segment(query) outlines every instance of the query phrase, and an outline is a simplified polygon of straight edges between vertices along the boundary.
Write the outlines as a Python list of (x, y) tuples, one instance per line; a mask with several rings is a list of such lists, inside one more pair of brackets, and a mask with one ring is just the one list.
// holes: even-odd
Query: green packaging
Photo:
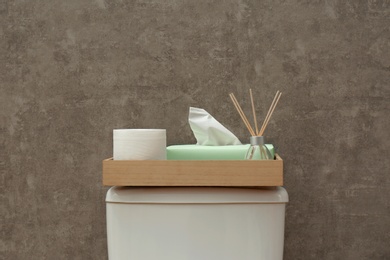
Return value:
[[(247, 152), (251, 144), (241, 145), (236, 145), (214, 146), (210, 146), (191, 144), (185, 145), (172, 145), (167, 147), (167, 159), (170, 160), (244, 160)], [(273, 158), (275, 153), (273, 144), (265, 144), (270, 151)]]

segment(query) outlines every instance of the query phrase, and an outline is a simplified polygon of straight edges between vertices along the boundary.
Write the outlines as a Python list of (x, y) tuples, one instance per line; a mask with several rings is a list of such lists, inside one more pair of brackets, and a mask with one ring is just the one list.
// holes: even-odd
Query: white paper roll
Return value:
[(166, 160), (166, 129), (113, 129), (113, 160)]

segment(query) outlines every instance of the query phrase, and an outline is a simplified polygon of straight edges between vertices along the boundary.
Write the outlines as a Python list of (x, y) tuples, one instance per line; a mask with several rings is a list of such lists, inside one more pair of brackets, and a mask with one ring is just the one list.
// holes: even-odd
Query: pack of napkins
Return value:
[[(197, 144), (179, 145), (167, 146), (167, 159), (170, 160), (245, 160), (246, 154), (250, 146), (249, 144), (241, 144), (240, 140), (230, 131), (221, 124), (212, 116), (208, 112), (203, 109), (190, 107), (189, 114), (189, 123), (192, 130), (197, 141)], [(273, 157), (275, 152), (272, 144), (265, 144), (270, 151)]]

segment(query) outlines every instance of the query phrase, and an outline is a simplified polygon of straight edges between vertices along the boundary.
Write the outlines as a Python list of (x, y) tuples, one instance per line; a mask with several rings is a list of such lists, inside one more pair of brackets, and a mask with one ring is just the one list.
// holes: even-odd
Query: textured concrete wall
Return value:
[(169, 144), (193, 143), (194, 139), (187, 122), (188, 106), (205, 108), (245, 142), (249, 136), (227, 94), (234, 91), (246, 111), (250, 111), (248, 89), (252, 88), (262, 117), (278, 88), (284, 93), (266, 133), (269, 140), (278, 146), (279, 152), (285, 160), (285, 186), (290, 195), (286, 220), (285, 259), (390, 259), (389, 151), (390, 65), (390, 1), (303, 1), (176, 1), (77, 0), (69, 1), (13, 1), (1, 0), (0, 4), (1, 168), (1, 232), (0, 251), (5, 259), (107, 259), (104, 200), (106, 189), (101, 184), (101, 160), (112, 155), (112, 128), (167, 128)]

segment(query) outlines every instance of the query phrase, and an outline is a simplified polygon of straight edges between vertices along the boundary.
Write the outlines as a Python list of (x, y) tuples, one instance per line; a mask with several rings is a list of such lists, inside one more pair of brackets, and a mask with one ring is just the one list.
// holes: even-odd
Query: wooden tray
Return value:
[(283, 186), (283, 161), (276, 153), (275, 160), (252, 161), (240, 160), (225, 161), (217, 160), (194, 161), (186, 160), (146, 160), (132, 161), (107, 159), (103, 160), (103, 185), (108, 186), (236, 186), (240, 187), (275, 186)]

